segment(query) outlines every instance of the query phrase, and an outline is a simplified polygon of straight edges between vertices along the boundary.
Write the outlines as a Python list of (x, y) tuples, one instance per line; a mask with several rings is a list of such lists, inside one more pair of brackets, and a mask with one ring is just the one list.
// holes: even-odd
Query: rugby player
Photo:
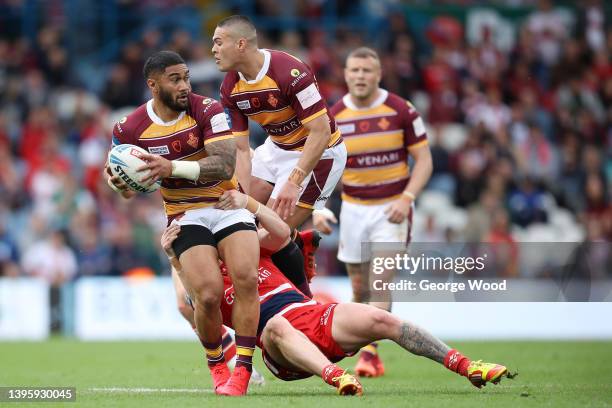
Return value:
[[(345, 79), (349, 92), (330, 109), (345, 140), (348, 153), (347, 164), (342, 177), (342, 205), (340, 215), (340, 233), (338, 259), (345, 263), (353, 287), (353, 301), (367, 303), (370, 299), (369, 276), (371, 253), (362, 253), (362, 243), (371, 242), (409, 243), (413, 205), (414, 201), (429, 179), (432, 171), (432, 160), (424, 124), (420, 116), (411, 103), (379, 87), (382, 74), (380, 60), (376, 52), (370, 48), (362, 47), (351, 51), (346, 59)], [(384, 366), (378, 354), (377, 344), (373, 343), (364, 348), (355, 368), (356, 373), (361, 376), (376, 377), (384, 374)], [(331, 212), (315, 212), (313, 219), (316, 228), (325, 233), (332, 232), (328, 222), (336, 222)], [(380, 293), (378, 301), (369, 303), (389, 312), (391, 305), (390, 293)], [(391, 270), (383, 276), (390, 281), (394, 278)], [(414, 163), (411, 170), (408, 165), (408, 156), (413, 157)]]
[[(220, 92), (220, 100), (229, 115), (238, 150), (237, 172), (242, 185), (257, 201), (266, 203), (278, 213), (294, 230), (309, 218), (313, 209), (323, 207), (340, 178), (346, 162), (346, 149), (335, 122), (319, 92), (317, 83), (311, 68), (292, 55), (279, 51), (258, 48), (256, 29), (247, 16), (233, 15), (219, 22), (214, 32), (212, 52), (219, 70), (226, 73)], [(314, 251), (319, 242), (316, 235), (293, 236), (304, 252), (308, 278), (314, 275)], [(262, 126), (268, 136), (264, 144), (257, 148), (252, 163), (249, 157), (248, 118)], [(250, 177), (250, 182), (248, 186), (242, 181)]]
[[(130, 143), (139, 146), (150, 152), (140, 157), (148, 163), (138, 171), (144, 171), (142, 181), (149, 184), (162, 180), (161, 192), (168, 221), (173, 220), (182, 226), (181, 232), (173, 245), (176, 256), (180, 258), (183, 268), (182, 281), (190, 292), (195, 306), (194, 320), (196, 328), (206, 350), (210, 370), (216, 389), (236, 383), (248, 383), (252, 368), (251, 357), (255, 345), (259, 308), (257, 289), (257, 268), (259, 249), (253, 215), (244, 209), (225, 211), (215, 209), (214, 205), (223, 193), (238, 186), (234, 173), (236, 150), (234, 139), (221, 104), (211, 98), (192, 93), (187, 65), (179, 55), (170, 51), (160, 51), (149, 57), (144, 66), (144, 77), (153, 97), (113, 127), (113, 145)], [(231, 373), (224, 359), (221, 334), (222, 318), (219, 307), (223, 293), (223, 283), (217, 261), (223, 259), (236, 288), (236, 301), (231, 320), (236, 333), (237, 361), (235, 370)], [(107, 170), (108, 184), (127, 199), (135, 195), (119, 177), (113, 177)]]
[[(259, 297), (261, 305), (257, 344), (262, 350), (263, 361), (273, 374), (283, 380), (295, 380), (317, 375), (343, 395), (362, 395), (363, 389), (357, 378), (335, 364), (343, 358), (354, 354), (364, 346), (378, 340), (389, 339), (413, 354), (426, 357), (467, 378), (474, 385), (479, 388), (490, 382), (498, 383), (504, 375), (512, 379), (506, 367), (496, 364), (473, 361), (456, 350), (451, 348), (419, 326), (401, 320), (387, 311), (368, 305), (353, 303), (338, 304), (334, 303), (321, 304), (304, 295), (278, 270), (271, 260), (267, 248), (283, 245), (290, 238), (290, 229), (274, 212), (246, 195), (235, 190), (225, 192), (216, 207), (225, 209), (246, 208), (256, 214), (261, 227), (258, 232), (262, 246), (259, 264)], [(180, 225), (172, 224), (163, 233), (161, 243), (173, 266), (181, 275), (182, 265), (174, 254), (172, 242), (180, 232)], [(229, 275), (224, 273), (224, 298), (221, 306), (225, 324), (231, 325), (230, 318), (234, 301), (234, 287)], [(222, 264), (222, 273), (226, 269)]]

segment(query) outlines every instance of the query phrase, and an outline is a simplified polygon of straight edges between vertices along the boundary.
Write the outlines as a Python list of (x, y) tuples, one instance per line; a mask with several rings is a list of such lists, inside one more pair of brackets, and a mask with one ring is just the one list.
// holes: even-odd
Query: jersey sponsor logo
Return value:
[(294, 118), (296, 119), (292, 119), (289, 123), (284, 124), (280, 126), (272, 127), (273, 126), (266, 127), (266, 130), (269, 134), (274, 135), (283, 133), (291, 131), (296, 129), (300, 127), (301, 124), (297, 118)]
[(206, 98), (202, 100), (202, 104), (205, 105), (209, 105), (212, 101), (212, 99), (210, 98)]
[(211, 117), (210, 121), (213, 133), (219, 133), (221, 132), (230, 130), (230, 127), (227, 120), (226, 115), (225, 113), (219, 113)]
[(322, 99), (320, 94), (315, 84), (313, 83), (295, 95), (296, 96), (301, 105), (302, 109), (307, 109), (312, 106), (318, 102)]
[(267, 101), (272, 107), (276, 108), (276, 107), (278, 103), (278, 99), (271, 93), (270, 94), (269, 92)]
[(251, 107), (249, 100), (243, 100), (241, 101), (237, 101), (236, 105), (237, 103), (238, 108), (243, 110), (250, 109)]
[(261, 105), (258, 97), (252, 97), (250, 101), (253, 107), (255, 108), (259, 108)]
[(385, 153), (373, 154), (357, 158), (356, 161), (359, 166), (368, 166), (383, 165), (399, 161), (399, 153), (395, 152)]
[(124, 117), (120, 119), (119, 123), (122, 124), (126, 123), (127, 119), (127, 118), (125, 115)]
[(147, 147), (147, 151), (148, 150), (150, 154), (162, 155), (166, 155), (170, 153), (169, 149), (167, 145), (162, 145), (164, 146), (151, 146)]
[(329, 196), (321, 196), (315, 200), (317, 201), (315, 202), (327, 201), (329, 198)]
[(295, 87), (300, 81), (308, 75), (308, 73), (306, 72), (304, 72), (300, 74), (290, 83), (291, 87)]
[(416, 136), (419, 137), (424, 136), (426, 133), (426, 129), (423, 121), (421, 117), (417, 117), (417, 118), (413, 120), (413, 128)]
[(197, 148), (198, 144), (198, 139), (194, 134), (193, 132), (190, 132), (188, 136), (187, 143), (188, 144), (192, 147), (195, 148)]
[(370, 128), (370, 123), (367, 121), (360, 121), (359, 124), (359, 130), (362, 132), (367, 132)]
[(384, 117), (382, 117), (377, 123), (378, 127), (383, 130), (385, 130), (389, 128), (390, 124), (390, 122)]
[(346, 134), (354, 133), (356, 128), (354, 123), (349, 123), (351, 124), (346, 124), (338, 125), (338, 129), (339, 129), (341, 134), (345, 135)]
[(297, 69), (295, 68), (291, 70), (290, 73), (292, 77), (296, 78), (300, 75), (300, 71)]
[(180, 140), (174, 140), (171, 144), (172, 147), (175, 152), (180, 153), (182, 149), (182, 148)]

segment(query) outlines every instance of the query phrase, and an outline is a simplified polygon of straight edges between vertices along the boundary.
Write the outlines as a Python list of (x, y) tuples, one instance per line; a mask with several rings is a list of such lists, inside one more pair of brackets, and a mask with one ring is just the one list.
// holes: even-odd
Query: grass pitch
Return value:
[[(77, 403), (44, 403), (43, 406), (90, 407), (250, 407), (307, 407), (311, 408), (358, 407), (471, 407), (612, 407), (612, 342), (448, 342), (472, 358), (501, 363), (520, 373), (514, 380), (503, 379), (500, 385), (489, 385), (478, 391), (465, 379), (426, 359), (413, 356), (391, 343), (382, 343), (381, 351), (387, 370), (385, 377), (378, 379), (363, 379), (364, 397), (338, 397), (332, 388), (317, 378), (292, 382), (279, 381), (264, 369), (258, 354), (256, 367), (266, 374), (267, 383), (264, 387), (251, 388), (249, 397), (234, 399), (213, 396), (201, 348), (197, 342), (118, 342), (88, 343), (64, 339), (54, 339), (41, 343), (0, 343), (0, 386), (73, 386), (77, 388)], [(343, 360), (339, 365), (352, 369), (356, 358)], [(4, 406), (40, 406), (30, 403), (26, 404), (0, 403)]]

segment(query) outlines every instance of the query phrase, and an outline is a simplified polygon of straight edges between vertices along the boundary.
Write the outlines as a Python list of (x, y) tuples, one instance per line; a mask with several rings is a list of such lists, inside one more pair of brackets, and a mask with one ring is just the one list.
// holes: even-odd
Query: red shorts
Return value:
[[(308, 338), (328, 359), (334, 363), (354, 354), (344, 352), (332, 337), (332, 325), (335, 307), (338, 303), (328, 303), (301, 307), (289, 311), (283, 315), (291, 324), (295, 328), (305, 334)], [(262, 355), (264, 363), (273, 374), (280, 379), (287, 381), (302, 379), (313, 375), (296, 369), (288, 369), (277, 363), (269, 356), (262, 346)]]

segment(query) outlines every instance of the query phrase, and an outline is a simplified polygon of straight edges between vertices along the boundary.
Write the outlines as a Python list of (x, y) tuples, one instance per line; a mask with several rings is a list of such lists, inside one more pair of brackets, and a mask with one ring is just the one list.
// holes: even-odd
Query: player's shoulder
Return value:
[(139, 131), (148, 126), (152, 122), (147, 112), (147, 103), (144, 103), (129, 114), (120, 118), (114, 125), (113, 132), (116, 137), (125, 138), (130, 138)]
[(346, 109), (347, 109), (347, 106), (344, 101), (347, 96), (348, 98), (348, 94), (345, 95), (345, 96), (341, 98), (335, 103), (331, 106), (330, 111), (332, 115), (335, 115), (341, 112)]
[(229, 95), (234, 88), (236, 84), (237, 83), (238, 83), (240, 79), (239, 75), (237, 71), (230, 71), (225, 74), (225, 75), (220, 87), (220, 91), (223, 96), (224, 92), (225, 94)]
[(192, 114), (198, 113), (199, 114), (204, 113), (205, 115), (208, 111), (213, 110), (216, 108), (222, 109), (220, 102), (213, 98), (208, 96), (196, 94), (192, 92), (189, 96), (189, 113)]
[(284, 86), (290, 88), (299, 88), (304, 84), (314, 82), (314, 74), (308, 65), (296, 57), (286, 52), (277, 50), (267, 50), (270, 54), (270, 63), (269, 74), (280, 86)]
[(397, 111), (408, 114), (418, 114), (418, 113), (414, 105), (408, 100), (392, 92), (388, 92), (387, 98), (384, 103), (388, 106)]

